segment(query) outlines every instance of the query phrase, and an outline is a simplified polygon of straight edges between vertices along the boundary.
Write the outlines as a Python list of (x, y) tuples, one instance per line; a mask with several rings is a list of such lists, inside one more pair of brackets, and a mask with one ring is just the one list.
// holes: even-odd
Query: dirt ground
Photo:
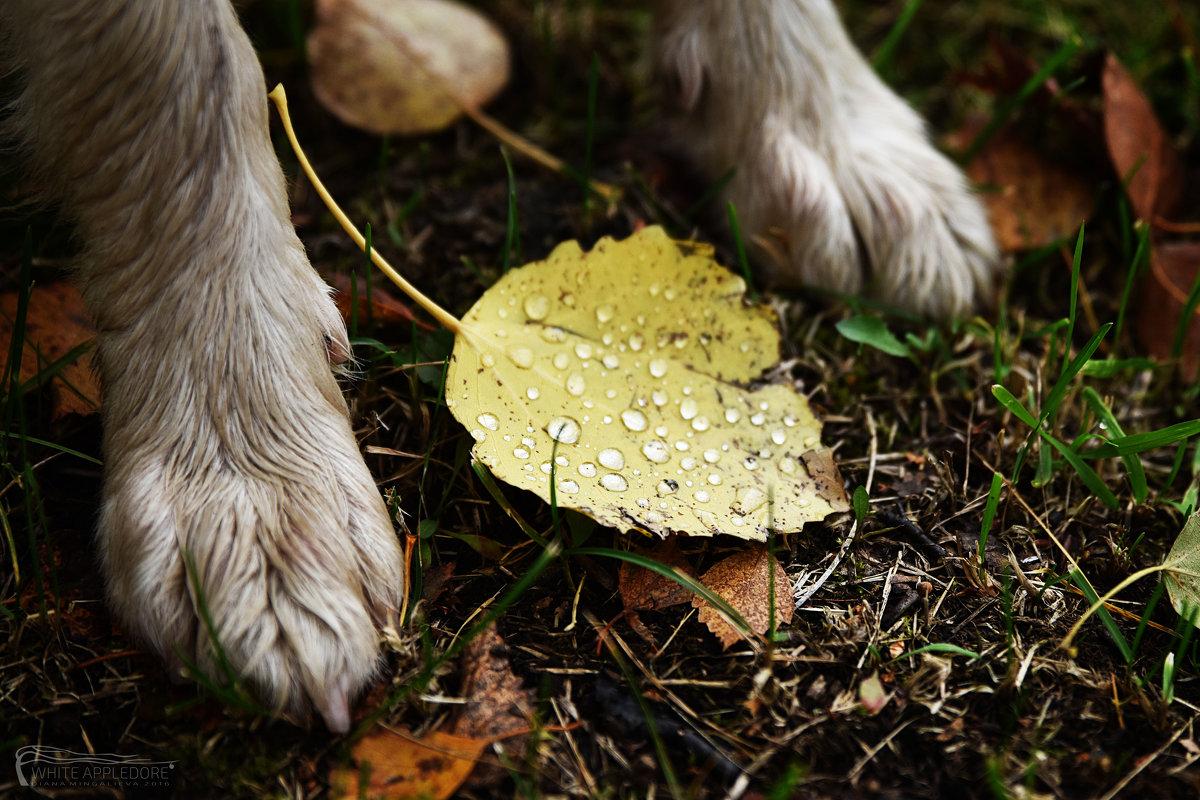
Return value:
[[(451, 336), (404, 320), (393, 305), (410, 303), (378, 275), (354, 326), (361, 375), (345, 384), (368, 463), (416, 543), (410, 620), (386, 642), (382, 681), (359, 704), (352, 738), (331, 737), (317, 722), (269, 719), (229, 687), (171, 686), (157, 660), (126, 639), (108, 617), (91, 541), (100, 486), (98, 464), (42, 446), (44, 440), (99, 459), (99, 420), (94, 413), (53, 417), (53, 390), (7, 391), (0, 614), (0, 760), (31, 744), (173, 762), (167, 785), (106, 790), (109, 797), (340, 797), (361, 771), (362, 740), (381, 746), (378, 763), (432, 775), (463, 797), (1174, 798), (1200, 796), (1196, 641), (1152, 574), (1125, 589), (1064, 648), (1064, 639), (1098, 593), (1165, 559), (1195, 503), (1200, 458), (1187, 439), (1121, 457), (1086, 459), (1101, 491), (1065, 456), (996, 398), (997, 383), (1035, 413), (1054, 405), (1047, 432), (1082, 453), (1094, 436), (1158, 431), (1198, 417), (1193, 344), (1172, 361), (1174, 323), (1150, 284), (1156, 269), (1199, 267), (1196, 133), (1200, 131), (1199, 14), (1181, 2), (1135, 11), (1089, 1), (926, 0), (881, 72), (942, 131), (953, 154), (999, 119), (972, 175), (995, 202), (1010, 270), (995, 308), (973, 319), (937, 324), (818, 292), (764, 291), (784, 334), (780, 364), (769, 380), (796, 386), (820, 416), (848, 491), (863, 486), (871, 503), (861, 523), (849, 512), (774, 541), (774, 555), (801, 593), (834, 564), (828, 578), (775, 635), (722, 647), (688, 602), (656, 610), (630, 609), (621, 592), (621, 554), (653, 543), (607, 529), (504, 484), (493, 490), (469, 462), (471, 439), (437, 395)], [(468, 120), (430, 137), (381, 139), (341, 125), (318, 105), (309, 87), (301, 39), (311, 11), (304, 3), (262, 0), (243, 9), (270, 80), (286, 83), (296, 127), (317, 169), (355, 220), (372, 223), (374, 246), (425, 292), (460, 316), (501, 273), (514, 195), (519, 262), (543, 258), (561, 241), (624, 237), (646, 223), (714, 244), (722, 264), (738, 264), (721, 207), (695, 204), (710, 188), (672, 150), (642, 51), (652, 23), (645, 3), (480, 1), (509, 37), (515, 55), (512, 85), (487, 112), (578, 170), (594, 136), (593, 177), (621, 190), (617, 202), (584, 204), (581, 184), (514, 153)], [(1124, 185), (1105, 125), (1162, 132), (1179, 159), (1176, 204), (1147, 229)], [(365, 296), (363, 259), (321, 205), (275, 127), (298, 228), (318, 271)], [(27, 227), (38, 283), (52, 283), (70, 263), (70, 234), (47, 212), (12, 207), (0, 220), (7, 287), (18, 286)], [(844, 7), (864, 52), (878, 53), (905, 4), (851, 2)], [(1120, 117), (1103, 77), (1112, 52), (1147, 94), (1151, 108)], [(698, 575), (747, 544), (731, 537), (681, 539), (678, 556)], [(907, 350), (900, 356), (844, 337), (837, 322), (877, 314)], [(431, 758), (469, 741), (475, 763), (461, 784), (444, 762), (405, 767), (412, 740), (434, 744)], [(1055, 387), (1067, 364), (1107, 322), (1116, 322), (1083, 371)], [(1086, 218), (1075, 312), (1071, 282), (1079, 222)], [(540, 542), (557, 536), (576, 555), (546, 560)], [(0, 795), (22, 796), (14, 772), (1, 768)], [(1049, 82), (1030, 79), (1074, 42)], [(4, 187), (13, 205), (29, 192), (16, 175)], [(597, 63), (594, 123), (587, 122), (593, 53)], [(1155, 258), (1136, 257), (1140, 231), (1149, 230)], [(404, 733), (389, 740), (374, 721)]]

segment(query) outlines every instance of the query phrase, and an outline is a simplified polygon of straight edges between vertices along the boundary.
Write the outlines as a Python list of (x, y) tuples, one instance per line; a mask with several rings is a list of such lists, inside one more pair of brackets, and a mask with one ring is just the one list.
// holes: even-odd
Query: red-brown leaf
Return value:
[[(1143, 293), (1136, 323), (1136, 333), (1150, 355), (1162, 361), (1169, 357), (1188, 293), (1200, 270), (1200, 241), (1157, 243), (1152, 252), (1150, 270), (1143, 283)], [(1200, 362), (1200, 320), (1193, 318), (1184, 337), (1181, 358), (1184, 375), (1190, 377), (1195, 375)]]
[[(625, 608), (629, 610), (658, 610), (674, 605), (689, 602), (694, 595), (691, 591), (679, 583), (652, 570), (622, 560), (619, 572), (619, 591)], [(664, 542), (653, 547), (637, 548), (635, 552), (674, 569), (683, 574), (695, 578), (679, 549), (675, 536), (670, 536)]]
[(1117, 59), (1109, 54), (1103, 74), (1104, 126), (1110, 156), (1118, 177), (1124, 180), (1129, 178), (1128, 193), (1132, 205), (1139, 218), (1152, 221), (1158, 216), (1168, 216), (1183, 190), (1180, 159), (1173, 145), (1162, 129), (1148, 100)]
[[(775, 613), (777, 625), (789, 623), (794, 615), (794, 603), (789, 579), (778, 561), (772, 561), (765, 546), (757, 545), (728, 557), (710, 568), (701, 578), (701, 582), (721, 597), (742, 615), (755, 633), (764, 634), (770, 627), (770, 567), (774, 567)], [(696, 595), (691, 602), (699, 610), (698, 618), (727, 648), (744, 635), (730, 624), (706, 601)]]
[[(1004, 252), (1018, 252), (1043, 246), (1076, 232), (1092, 210), (1094, 193), (1087, 180), (1078, 174), (1054, 163), (1013, 134), (1001, 134), (990, 141), (980, 154), (965, 169), (973, 183), (989, 189), (980, 195), (989, 212), (989, 220), (998, 244)], [(975, 135), (969, 128), (953, 138), (965, 145)]]

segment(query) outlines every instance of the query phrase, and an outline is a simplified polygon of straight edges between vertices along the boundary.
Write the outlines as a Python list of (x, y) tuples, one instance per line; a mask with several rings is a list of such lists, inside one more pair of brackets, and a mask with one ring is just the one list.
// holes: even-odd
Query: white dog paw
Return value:
[[(107, 380), (105, 496), (99, 534), (112, 608), (127, 631), (177, 667), (189, 661), (220, 683), (227, 662), (237, 680), (275, 711), (302, 714), (315, 707), (333, 732), (348, 729), (350, 702), (377, 671), (380, 629), (395, 624), (404, 589), (401, 550), (384, 503), (362, 459), (347, 418), (346, 407), (326, 360), (347, 348), (341, 324), (328, 318), (329, 301), (316, 280), (296, 276), (284, 284), (292, 294), (246, 300), (231, 292), (218, 311), (188, 321), (147, 315), (131, 330), (101, 336), (101, 355)], [(179, 343), (181, 330), (196, 338)], [(174, 338), (174, 347), (153, 345)], [(138, 347), (130, 337), (147, 338)]]
[(842, 292), (863, 291), (895, 306), (932, 315), (960, 315), (989, 300), (999, 260), (985, 212), (958, 169), (930, 144), (920, 118), (877, 78), (848, 38), (829, 0), (757, 0), (745, 3), (662, 0), (659, 59), (684, 113), (679, 134), (693, 157), (713, 178), (734, 171), (724, 193), (736, 208), (744, 236), (757, 246), (760, 265), (773, 282), (810, 284)]

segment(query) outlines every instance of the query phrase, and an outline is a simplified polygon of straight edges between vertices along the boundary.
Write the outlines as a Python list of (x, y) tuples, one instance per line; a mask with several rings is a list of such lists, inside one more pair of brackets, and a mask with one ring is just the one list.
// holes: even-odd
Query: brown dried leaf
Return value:
[(422, 571), (422, 601), (428, 605), (438, 598), (447, 582), (454, 574), (456, 566), (456, 561), (451, 561), (444, 563), (424, 567)]
[(533, 694), (512, 671), (505, 644), (493, 625), (476, 637), (466, 648), (462, 660), (463, 680), (462, 695), (467, 701), (453, 728), (455, 735), (476, 738), (492, 738), (529, 730), (529, 718), (534, 706)]
[[(1051, 162), (1013, 134), (996, 136), (967, 167), (966, 172), (975, 184), (992, 188), (981, 195), (989, 213), (989, 221), (1001, 249), (1006, 252), (1017, 252), (1043, 246), (1075, 232), (1091, 212), (1093, 192), (1084, 177)], [(968, 128), (951, 139), (967, 145), (973, 138), (976, 132)]]
[[(673, 580), (653, 571), (622, 560), (619, 572), (619, 592), (626, 610), (657, 610), (690, 601), (694, 595), (691, 591)], [(634, 551), (690, 577), (695, 576), (679, 549), (676, 536), (671, 536), (657, 546), (639, 548)]]
[[(462, 659), (463, 683), (461, 694), (467, 700), (452, 729), (456, 735), (493, 741), (503, 739), (509, 752), (523, 751), (530, 726), (529, 720), (535, 707), (535, 696), (513, 672), (507, 657), (506, 645), (493, 624), (467, 646)], [(491, 760), (479, 764), (466, 783), (468, 787), (482, 788), (493, 785), (505, 777), (506, 772), (502, 765)]]
[[(79, 294), (73, 284), (64, 281), (34, 287), (30, 299), (24, 331), (25, 343), (20, 375), (22, 381), (27, 381), (74, 348), (94, 337), (95, 331)], [(53, 419), (57, 419), (70, 414), (89, 415), (98, 412), (101, 394), (97, 375), (87, 365), (85, 356), (61, 370), (51, 383), (54, 399)], [(18, 292), (12, 291), (0, 296), (0, 352), (8, 353), (18, 302)]]
[[(770, 582), (770, 566), (774, 567), (776, 625), (789, 623), (795, 613), (790, 581), (778, 560), (771, 564), (768, 550), (765, 546), (757, 545), (726, 558), (709, 569), (700, 580), (728, 603), (744, 617), (754, 632), (761, 635), (768, 631), (770, 618), (769, 586)], [(708, 602), (695, 595), (691, 604), (699, 610), (698, 618), (722, 643), (726, 649), (744, 635), (727, 622)]]
[(1110, 157), (1119, 178), (1125, 179), (1132, 173), (1128, 188), (1129, 200), (1140, 219), (1153, 220), (1158, 216), (1167, 216), (1182, 192), (1182, 179), (1180, 159), (1173, 145), (1160, 126), (1148, 100), (1117, 59), (1111, 53), (1107, 59), (1103, 75), (1104, 113), (1104, 126)]
[[(334, 769), (331, 775), (334, 796), (345, 798), (428, 798), (439, 800), (452, 796), (471, 772), (488, 741), (461, 737), (434, 730), (419, 739), (406, 732), (381, 729), (361, 739), (352, 749), (354, 767)], [(365, 786), (360, 782), (366, 772)]]
[(460, 102), (475, 106), (483, 105), (502, 89), (509, 77), (509, 53), (506, 41), (495, 26), (475, 10), (448, 0), (318, 0), (316, 7), (317, 23), (309, 37), (308, 46), (314, 92), (321, 103), (346, 123), (379, 134), (415, 134), (433, 132), (447, 127), (462, 113)]
[[(1143, 292), (1136, 323), (1136, 334), (1152, 357), (1163, 361), (1169, 357), (1188, 293), (1200, 270), (1200, 242), (1186, 241), (1155, 244), (1151, 253), (1150, 271), (1143, 283)], [(1200, 363), (1200, 320), (1193, 318), (1184, 337), (1182, 356), (1182, 368), (1185, 376), (1194, 376)]]

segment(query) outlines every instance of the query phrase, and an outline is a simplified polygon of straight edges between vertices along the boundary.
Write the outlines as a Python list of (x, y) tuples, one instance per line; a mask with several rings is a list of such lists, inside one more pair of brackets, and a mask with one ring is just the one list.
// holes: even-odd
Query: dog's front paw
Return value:
[[(340, 323), (329, 320), (329, 301), (312, 277), (303, 276), (285, 284), (294, 294), (280, 298), (272, 289), (244, 304), (231, 292), (218, 313), (198, 313), (194, 321), (146, 314), (131, 330), (101, 335), (101, 358), (106, 379), (106, 484), (99, 536), (113, 610), (128, 632), (154, 649), (175, 669), (190, 661), (214, 679), (224, 680), (223, 662), (252, 693), (279, 712), (302, 713), (314, 707), (334, 732), (349, 728), (349, 702), (377, 670), (380, 630), (394, 623), (404, 590), (401, 550), (383, 501), (362, 459), (347, 418), (346, 407), (326, 360), (347, 347)], [(195, 339), (178, 340), (184, 330)]]
[(932, 315), (963, 314), (989, 300), (999, 260), (985, 213), (957, 168), (930, 144), (920, 118), (879, 80), (848, 39), (829, 0), (733, 3), (662, 0), (659, 53), (662, 70), (683, 112), (679, 136), (699, 165), (715, 178), (734, 171), (724, 191), (738, 212), (744, 236), (757, 246), (760, 264), (771, 281), (810, 284), (843, 292), (865, 291), (892, 305)]
[[(764, 215), (781, 221), (756, 230), (770, 258), (774, 256), (776, 273), (838, 290), (849, 288), (841, 275), (860, 273), (864, 291), (889, 305), (939, 317), (966, 314), (990, 303), (1000, 260), (984, 209), (957, 168), (930, 144), (915, 114), (889, 94), (890, 105), (878, 97), (866, 98), (848, 111), (854, 118), (843, 136), (829, 141), (824, 152), (831, 169), (809, 168), (784, 151), (772, 172), (783, 185), (766, 195), (783, 200)], [(796, 204), (797, 187), (828, 179), (820, 214)], [(733, 193), (748, 201), (757, 188), (743, 183), (733, 188)], [(858, 259), (846, 260), (846, 253), (856, 251)], [(757, 166), (765, 174), (770, 166)]]

